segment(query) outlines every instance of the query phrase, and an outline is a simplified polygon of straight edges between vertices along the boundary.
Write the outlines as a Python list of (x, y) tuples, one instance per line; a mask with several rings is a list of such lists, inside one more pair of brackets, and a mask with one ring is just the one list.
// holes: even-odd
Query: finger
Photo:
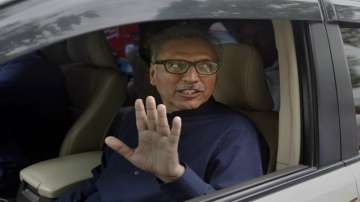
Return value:
[(130, 161), (130, 159), (134, 152), (134, 150), (129, 147), (124, 143), (120, 140), (112, 136), (108, 136), (107, 138), (106, 136), (105, 142), (109, 147), (121, 155), (126, 159)]
[(147, 129), (147, 118), (144, 106), (142, 99), (137, 99), (135, 102), (135, 108), (136, 122), (137, 128), (139, 132)]
[(158, 104), (157, 111), (158, 120), (157, 123), (157, 131), (162, 135), (166, 136), (170, 135), (170, 130), (166, 113), (166, 109), (165, 105), (161, 104), (159, 106)]
[(175, 117), (174, 118), (172, 122), (171, 134), (172, 138), (173, 136), (174, 138), (177, 142), (180, 136), (181, 130), (181, 118), (177, 116)]
[(149, 130), (156, 130), (157, 115), (156, 104), (154, 97), (150, 96), (149, 95), (146, 99), (146, 107), (147, 121), (147, 125)]

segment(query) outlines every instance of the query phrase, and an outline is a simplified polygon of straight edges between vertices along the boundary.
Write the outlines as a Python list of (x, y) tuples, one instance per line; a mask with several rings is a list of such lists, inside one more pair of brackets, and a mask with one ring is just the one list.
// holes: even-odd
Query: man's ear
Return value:
[(156, 80), (155, 76), (156, 72), (155, 64), (150, 64), (149, 75), (150, 84), (154, 86), (156, 85), (156, 81), (154, 80)]

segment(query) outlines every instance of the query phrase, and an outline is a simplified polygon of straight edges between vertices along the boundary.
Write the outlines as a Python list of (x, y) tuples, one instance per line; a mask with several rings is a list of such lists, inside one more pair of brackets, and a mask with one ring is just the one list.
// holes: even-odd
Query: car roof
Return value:
[(27, 0), (14, 3), (0, 9), (0, 63), (4, 62), (12, 58), (62, 40), (85, 33), (102, 29), (114, 26), (138, 22), (170, 20), (181, 19), (285, 19), (308, 20), (322, 20), (318, 0), (271, 0), (267, 1), (261, 0), (158, 0), (154, 1), (142, 0), (110, 0), (106, 1), (90, 0), (49, 0), (45, 1), (41, 0)]

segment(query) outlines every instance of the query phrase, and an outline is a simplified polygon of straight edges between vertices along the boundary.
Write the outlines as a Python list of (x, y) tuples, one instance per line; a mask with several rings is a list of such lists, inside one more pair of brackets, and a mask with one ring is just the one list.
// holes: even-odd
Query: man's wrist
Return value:
[(168, 183), (173, 182), (179, 179), (185, 172), (185, 167), (183, 165), (179, 164), (175, 170), (174, 175), (168, 176), (157, 176), (159, 179), (165, 183)]

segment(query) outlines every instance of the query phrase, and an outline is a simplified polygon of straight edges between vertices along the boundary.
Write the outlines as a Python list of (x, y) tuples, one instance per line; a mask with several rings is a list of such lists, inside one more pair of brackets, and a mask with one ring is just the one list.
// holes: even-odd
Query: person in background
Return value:
[(237, 44), (238, 42), (236, 40), (229, 32), (223, 24), (222, 22), (215, 22), (209, 26), (209, 34), (210, 34), (216, 38), (219, 44)]
[(117, 27), (107, 29), (104, 31), (105, 35), (110, 47), (113, 51), (113, 54), (116, 59), (119, 70), (123, 73), (131, 77), (133, 73), (133, 68), (131, 63), (129, 60), (134, 52), (137, 52), (139, 40), (139, 28), (137, 24), (128, 25)]
[(0, 131), (0, 197), (10, 197), (15, 195), (19, 181), (19, 171), (26, 166), (36, 162), (57, 156), (64, 136), (68, 128), (67, 117), (67, 96), (63, 76), (59, 67), (47, 61), (43, 55), (37, 51), (33, 53), (19, 57), (4, 64), (0, 65)]

